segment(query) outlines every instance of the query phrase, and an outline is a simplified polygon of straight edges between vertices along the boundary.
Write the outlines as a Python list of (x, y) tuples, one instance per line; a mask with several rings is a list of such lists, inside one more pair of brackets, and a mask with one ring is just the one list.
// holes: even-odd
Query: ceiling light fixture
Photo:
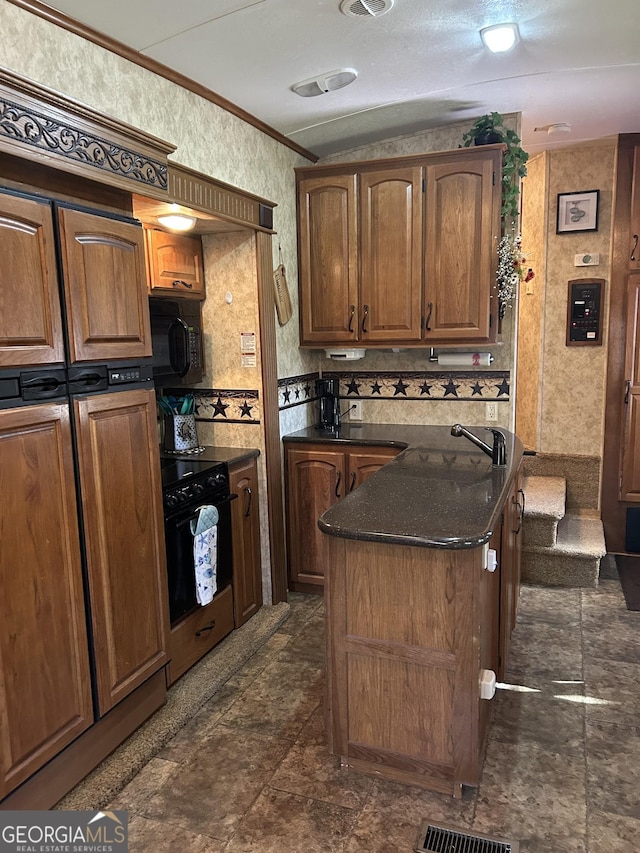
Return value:
[(352, 68), (344, 68), (328, 72), (295, 84), (291, 88), (291, 90), (302, 97), (312, 97), (330, 92), (344, 87), (354, 82), (358, 75), (356, 70)]
[(482, 29), (480, 33), (483, 42), (491, 53), (499, 53), (506, 52), (512, 49), (519, 39), (519, 32), (517, 24), (513, 23), (507, 23), (490, 26)]
[(186, 214), (181, 213), (178, 204), (172, 204), (169, 209), (169, 213), (157, 215), (157, 221), (168, 229), (176, 231), (185, 232), (191, 230), (195, 225), (197, 221), (196, 217)]

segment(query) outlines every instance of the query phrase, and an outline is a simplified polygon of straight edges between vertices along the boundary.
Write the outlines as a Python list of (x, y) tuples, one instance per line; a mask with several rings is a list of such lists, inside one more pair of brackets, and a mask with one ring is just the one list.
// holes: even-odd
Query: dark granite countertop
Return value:
[[(490, 457), (464, 437), (453, 437), (449, 426), (376, 425), (372, 424), (345, 425), (335, 434), (309, 428), (284, 436), (284, 442), (315, 442), (342, 446), (367, 444), (397, 446), (405, 449), (349, 495), (325, 512), (317, 523), (323, 533), (344, 538), (437, 548), (473, 548), (488, 542), (499, 520), (501, 510), (522, 457), (522, 444), (515, 435), (501, 428), (506, 438), (507, 464), (504, 468), (493, 467)], [(493, 436), (483, 427), (467, 426), (480, 440), (490, 444)]]
[(213, 446), (205, 446), (203, 450), (199, 453), (167, 453), (161, 449), (161, 457), (175, 459), (190, 459), (201, 460), (207, 462), (220, 462), (229, 465), (239, 464), (249, 459), (259, 457), (260, 451), (256, 448), (244, 448)]

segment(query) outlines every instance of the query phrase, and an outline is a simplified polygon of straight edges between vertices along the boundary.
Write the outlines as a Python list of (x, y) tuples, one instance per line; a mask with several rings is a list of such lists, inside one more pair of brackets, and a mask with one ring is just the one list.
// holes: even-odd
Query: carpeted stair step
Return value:
[(567, 587), (596, 587), (598, 584), (600, 561), (606, 554), (603, 527), (600, 517), (592, 515), (565, 515), (558, 524), (556, 542), (552, 547), (533, 546), (522, 547), (522, 581), (526, 583)]
[(523, 488), (525, 496), (525, 508), (523, 528), (523, 547), (552, 547), (556, 542), (558, 524), (565, 514), (566, 488), (566, 480), (561, 477), (537, 476), (525, 476)]

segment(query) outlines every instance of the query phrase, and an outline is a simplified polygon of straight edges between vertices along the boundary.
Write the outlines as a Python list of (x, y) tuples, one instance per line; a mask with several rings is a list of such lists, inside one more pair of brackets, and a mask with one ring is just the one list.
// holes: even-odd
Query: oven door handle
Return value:
[[(185, 525), (196, 519), (201, 510), (208, 506), (214, 506), (217, 508), (226, 504), (238, 498), (238, 494), (232, 493), (230, 495), (224, 498), (208, 504), (201, 505), (195, 509), (185, 518), (180, 518), (174, 519), (175, 528), (181, 528)], [(172, 521), (171, 517), (167, 517), (167, 522)]]
[(238, 498), (238, 494), (232, 493), (231, 494), (222, 499), (218, 500), (202, 505), (195, 509), (193, 515), (196, 515), (202, 510), (209, 506), (213, 506), (217, 508), (234, 500)]

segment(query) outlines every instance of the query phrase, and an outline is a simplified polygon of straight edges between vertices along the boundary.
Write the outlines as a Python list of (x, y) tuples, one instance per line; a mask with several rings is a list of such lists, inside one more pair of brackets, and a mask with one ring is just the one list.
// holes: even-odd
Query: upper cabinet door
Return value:
[(64, 361), (64, 355), (54, 236), (51, 207), (47, 204), (6, 194), (0, 194), (0, 255), (2, 262), (0, 269), (0, 367), (47, 364)]
[(169, 293), (201, 300), (205, 298), (204, 268), (202, 243), (200, 238), (173, 234), (151, 229), (145, 229), (149, 283), (149, 289), (153, 295), (162, 295)]
[(490, 341), (495, 339), (497, 322), (490, 325), (490, 314), (495, 311), (495, 284), (497, 260), (497, 244), (500, 233), (500, 170), (499, 155), (494, 152), (486, 152), (475, 159), (455, 157), (439, 159), (426, 165), (425, 282), (425, 310), (424, 340)]
[(72, 209), (59, 208), (59, 223), (63, 274), (69, 329), (69, 355), (71, 362), (117, 359), (140, 358), (152, 355), (142, 228), (130, 223)]
[(422, 167), (416, 166), (361, 173), (359, 203), (361, 236), (359, 337), (362, 342), (403, 341), (419, 341), (421, 336), (422, 276)]
[(353, 342), (358, 340), (356, 187), (356, 174), (301, 179), (298, 188), (299, 264), (301, 341), (302, 345)]

